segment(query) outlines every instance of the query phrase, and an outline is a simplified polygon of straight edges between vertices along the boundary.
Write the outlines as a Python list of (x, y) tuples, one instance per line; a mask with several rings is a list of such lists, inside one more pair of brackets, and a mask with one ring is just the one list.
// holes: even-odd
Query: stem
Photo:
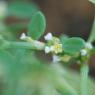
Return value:
[(10, 41), (12, 42), (5, 40), (4, 39), (0, 34), (0, 43), (1, 47), (0, 48), (4, 49), (13, 48), (18, 48), (27, 49), (40, 50), (44, 50), (45, 46), (45, 43), (39, 41), (33, 40), (30, 42), (20, 42)]
[(43, 50), (45, 46), (45, 44), (41, 42), (37, 41), (32, 41), (34, 42), (29, 43), (31, 42), (9, 42), (9, 44), (7, 48), (17, 48), (28, 49), (39, 50)]
[(81, 94), (79, 95), (88, 95), (88, 88), (87, 90), (88, 84), (88, 75), (89, 69), (88, 64), (83, 64), (81, 67), (81, 86), (80, 91), (81, 89)]
[(94, 34), (95, 36), (95, 16), (94, 19), (92, 26), (91, 32), (89, 38), (88, 37), (88, 42), (93, 42), (93, 41), (95, 38)]

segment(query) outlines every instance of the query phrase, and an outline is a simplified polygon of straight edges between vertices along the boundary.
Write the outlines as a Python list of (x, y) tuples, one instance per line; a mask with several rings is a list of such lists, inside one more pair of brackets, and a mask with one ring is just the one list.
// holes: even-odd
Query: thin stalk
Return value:
[(45, 44), (41, 42), (37, 41), (32, 41), (34, 42), (9, 42), (9, 44), (7, 48), (19, 48), (26, 49), (39, 50), (44, 50)]
[(95, 35), (94, 37), (95, 33), (95, 16), (94, 18), (91, 31), (90, 35), (88, 39), (88, 42), (93, 42), (94, 39), (95, 41)]
[(0, 43), (1, 47), (0, 48), (4, 49), (13, 48), (18, 48), (27, 49), (40, 50), (44, 50), (45, 46), (45, 43), (39, 41), (33, 40), (30, 41), (32, 42), (21, 42), (9, 41), (5, 40), (0, 34)]
[(88, 75), (89, 69), (88, 64), (82, 64), (81, 69), (80, 73), (81, 71), (81, 87), (80, 85), (81, 94), (79, 95), (88, 95)]

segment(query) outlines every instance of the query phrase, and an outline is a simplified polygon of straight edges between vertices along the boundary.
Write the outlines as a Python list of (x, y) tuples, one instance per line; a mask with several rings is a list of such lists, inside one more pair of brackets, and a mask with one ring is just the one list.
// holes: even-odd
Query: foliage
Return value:
[(28, 30), (28, 35), (32, 37), (34, 39), (39, 39), (40, 37), (44, 32), (46, 27), (46, 23), (45, 18), (41, 13), (42, 12), (37, 12), (37, 14), (35, 14), (32, 18), (31, 22), (29, 23)]
[[(16, 33), (18, 34), (16, 28), (20, 29), (19, 28), (11, 26), (11, 28), (8, 28), (9, 26), (4, 24), (4, 19), (1, 14), (0, 16), (2, 25), (7, 28), (4, 29), (5, 33), (2, 33), (2, 26), (0, 26), (0, 80), (4, 86), (4, 88), (2, 85), (2, 91), (0, 95), (88, 95), (94, 95), (94, 91), (95, 85), (93, 85), (95, 82), (92, 81), (88, 76), (89, 67), (88, 66), (88, 60), (90, 57), (95, 51), (94, 45), (93, 47), (91, 43), (91, 42), (95, 40), (94, 35), (93, 37), (95, 30), (93, 27), (89, 42), (87, 42), (83, 39), (78, 37), (71, 37), (71, 38), (65, 35), (63, 35), (59, 38), (54, 36), (50, 33), (48, 33), (45, 37), (44, 35), (45, 41), (46, 42), (40, 42), (38, 39), (44, 34), (46, 26), (46, 21), (44, 16), (43, 13), (37, 10), (35, 5), (34, 4), (32, 5), (28, 3), (24, 2), (15, 2), (17, 1), (10, 3), (8, 7), (8, 15), (15, 16), (19, 18), (27, 19), (32, 18), (29, 23), (24, 25), (17, 23), (17, 24), (20, 28), (25, 26), (27, 27), (27, 33), (22, 33), (19, 40), (15, 37), (17, 37)], [(80, 67), (80, 76), (72, 71), (71, 71), (65, 67), (64, 67), (62, 63), (70, 63), (71, 61), (72, 60), (76, 60)], [(39, 51), (45, 51), (46, 54), (50, 53), (53, 58), (53, 62), (45, 62), (37, 57), (36, 58), (36, 53)], [(15, 28), (16, 32), (15, 34), (12, 28)], [(9, 32), (12, 36), (8, 36)]]
[(76, 53), (81, 50), (81, 49), (85, 47), (85, 43), (84, 40), (80, 39), (82, 38), (75, 37), (71, 37), (73, 38), (69, 38), (62, 43), (63, 45), (64, 52), (72, 54)]

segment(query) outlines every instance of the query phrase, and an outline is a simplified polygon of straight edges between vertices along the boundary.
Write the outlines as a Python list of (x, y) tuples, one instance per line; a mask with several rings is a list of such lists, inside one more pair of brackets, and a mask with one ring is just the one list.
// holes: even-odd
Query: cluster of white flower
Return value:
[[(44, 48), (45, 53), (52, 53), (53, 55), (52, 59), (53, 57), (53, 62), (56, 63), (63, 60), (64, 62), (64, 59), (67, 63), (68, 61), (68, 60), (72, 59), (71, 58), (70, 56), (66, 56), (63, 58), (58, 56), (59, 53), (62, 53), (63, 49), (62, 48), (62, 43), (61, 45), (60, 39), (59, 39), (55, 37), (50, 33), (48, 33), (48, 34), (44, 36), (44, 38), (47, 42), (46, 46)], [(87, 56), (89, 52), (93, 47), (91, 43), (86, 43), (84, 48), (80, 51), (81, 56)], [(28, 36), (24, 33), (22, 33), (20, 37), (21, 40), (24, 40), (29, 42), (33, 41), (31, 37)], [(49, 44), (50, 43), (52, 44)]]
[(91, 43), (86, 43), (85, 46), (85, 48), (80, 51), (81, 55), (82, 56), (86, 56), (88, 54), (88, 50), (91, 50), (93, 47)]
[[(48, 33), (48, 34), (44, 36), (44, 39), (47, 41), (54, 39), (53, 38), (52, 34), (50, 33)], [(50, 53), (51, 51), (51, 47), (47, 46), (45, 46), (45, 53)]]
[(86, 56), (87, 54), (87, 50), (83, 49), (80, 51), (81, 55), (82, 56)]
[(53, 37), (52, 33), (48, 33), (48, 34), (44, 36), (44, 39), (47, 41), (52, 41), (54, 43), (52, 45), (48, 46), (49, 45), (45, 46), (45, 53), (48, 53), (53, 52), (54, 54), (52, 58), (53, 62), (53, 63), (57, 63), (58, 62), (61, 60), (59, 56), (55, 54), (62, 53), (62, 44), (61, 44), (59, 39), (55, 37)]
[(90, 50), (93, 48), (92, 44), (90, 43), (86, 43), (85, 45), (85, 49), (86, 48)]
[(49, 53), (52, 52), (56, 54), (63, 52), (62, 51), (62, 44), (56, 41), (55, 42), (55, 38), (54, 40), (53, 37), (51, 33), (49, 33), (44, 37), (46, 41), (53, 41), (53, 39), (55, 43), (52, 44), (54, 45), (49, 46), (45, 46), (45, 53)]

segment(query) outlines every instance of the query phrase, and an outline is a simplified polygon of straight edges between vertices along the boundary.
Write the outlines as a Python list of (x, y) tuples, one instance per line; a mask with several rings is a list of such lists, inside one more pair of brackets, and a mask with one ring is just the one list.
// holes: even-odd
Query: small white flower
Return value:
[(60, 53), (62, 52), (62, 44), (58, 44), (60, 43), (56, 44), (55, 44), (50, 47), (52, 52), (57, 53), (55, 54)]
[(51, 48), (47, 46), (45, 48), (45, 53), (50, 53), (51, 52)]
[(21, 40), (28, 38), (27, 37), (25, 33), (22, 33), (20, 37)]
[(45, 37), (44, 35), (44, 39), (48, 41), (48, 40), (52, 40), (53, 37), (51, 33), (48, 33)]
[(53, 63), (56, 63), (60, 61), (60, 60), (59, 56), (55, 55), (53, 55)]
[(84, 49), (83, 49), (80, 51), (82, 56), (86, 56), (87, 55), (87, 51)]
[(85, 47), (88, 49), (92, 49), (93, 47), (91, 43), (86, 43)]

